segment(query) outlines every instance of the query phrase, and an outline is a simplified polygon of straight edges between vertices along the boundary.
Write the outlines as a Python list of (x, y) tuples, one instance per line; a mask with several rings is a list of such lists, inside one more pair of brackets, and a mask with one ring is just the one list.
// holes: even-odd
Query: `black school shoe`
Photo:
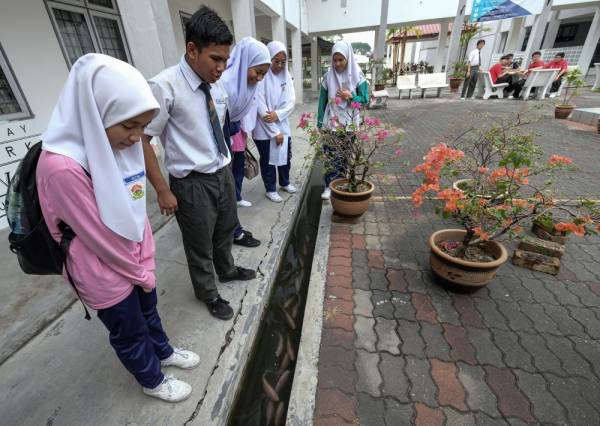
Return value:
[(251, 280), (256, 278), (256, 272), (257, 271), (237, 266), (235, 267), (235, 271), (232, 275), (224, 276), (219, 276), (219, 281), (222, 283), (239, 280), (240, 281), (244, 281)]
[(229, 306), (229, 302), (223, 299), (218, 295), (216, 298), (205, 302), (207, 306), (210, 313), (215, 317), (222, 320), (230, 320), (233, 316), (233, 309)]
[(242, 237), (238, 239), (234, 238), (233, 242), (234, 244), (242, 246), (251, 248), (258, 247), (261, 243), (259, 239), (254, 238), (251, 232), (244, 230), (243, 229)]

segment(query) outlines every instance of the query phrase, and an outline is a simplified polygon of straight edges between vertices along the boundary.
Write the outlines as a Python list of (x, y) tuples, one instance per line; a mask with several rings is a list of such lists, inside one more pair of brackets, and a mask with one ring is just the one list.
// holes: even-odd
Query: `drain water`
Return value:
[(322, 181), (321, 166), (315, 164), (311, 173), (309, 185), (301, 203), (273, 288), (262, 326), (258, 333), (248, 365), (229, 419), (229, 425), (252, 425), (259, 426), (284, 425), (302, 327), (304, 309), (310, 274), (322, 203), (320, 196), (322, 189)]

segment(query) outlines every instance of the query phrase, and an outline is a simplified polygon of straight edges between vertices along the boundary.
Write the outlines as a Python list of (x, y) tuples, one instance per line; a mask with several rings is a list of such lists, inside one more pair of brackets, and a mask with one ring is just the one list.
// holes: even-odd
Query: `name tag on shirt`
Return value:
[(145, 176), (145, 172), (141, 170), (141, 172), (123, 179), (129, 194), (134, 201), (138, 200), (143, 198), (145, 194), (145, 187), (146, 183)]

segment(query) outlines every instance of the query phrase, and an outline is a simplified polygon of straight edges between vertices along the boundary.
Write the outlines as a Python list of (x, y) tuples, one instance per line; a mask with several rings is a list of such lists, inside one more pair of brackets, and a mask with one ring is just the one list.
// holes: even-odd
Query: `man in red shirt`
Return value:
[[(526, 70), (519, 74), (513, 77), (513, 86), (515, 89), (513, 95), (518, 98), (521, 91), (529, 75), (531, 70), (536, 69), (544, 68), (545, 64), (541, 58), (541, 51), (537, 51), (532, 54), (532, 58)], [(514, 77), (522, 77), (518, 81), (514, 82)], [(532, 95), (537, 90), (534, 86), (531, 91)]]
[(558, 69), (560, 70), (557, 76), (552, 84), (550, 92), (550, 97), (555, 97), (560, 86), (562, 82), (563, 75), (567, 72), (568, 68), (568, 62), (564, 59), (565, 55), (563, 52), (560, 52), (555, 55), (553, 59), (545, 65), (545, 69)]
[(544, 68), (545, 64), (543, 60), (542, 61), (542, 56), (540, 51), (537, 51), (532, 54), (532, 58), (531, 61), (528, 66), (528, 70), (540, 68)]
[(493, 84), (509, 83), (509, 84), (504, 90), (504, 94), (505, 96), (514, 90), (512, 79), (512, 76), (508, 73), (512, 70), (509, 66), (509, 59), (508, 55), (500, 57), (500, 62), (492, 66), (489, 71)]

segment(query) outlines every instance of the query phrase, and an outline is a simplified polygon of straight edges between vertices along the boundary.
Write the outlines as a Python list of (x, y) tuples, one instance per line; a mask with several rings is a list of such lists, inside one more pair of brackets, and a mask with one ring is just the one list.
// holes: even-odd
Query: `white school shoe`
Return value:
[(169, 402), (179, 402), (187, 399), (192, 394), (192, 387), (187, 383), (177, 379), (171, 375), (165, 375), (163, 381), (156, 388), (150, 389), (143, 387), (142, 389), (144, 394)]
[(464, 97), (459, 98), (462, 100), (466, 100), (466, 98)]
[(321, 195), (321, 199), (325, 200), (329, 200), (331, 196), (331, 190), (330, 188), (326, 188), (322, 193)]
[(281, 189), (291, 194), (293, 194), (297, 192), (297, 188), (293, 185), (291, 184), (287, 184), (289, 185), (283, 186), (282, 185)]
[(252, 205), (252, 203), (246, 200), (245, 200), (241, 199), (243, 200), (237, 201), (237, 206), (240, 207), (251, 207)]
[(558, 93), (556, 92), (552, 92), (554, 93), (550, 93), (549, 98), (554, 98), (556, 97)]
[(508, 98), (509, 100), (513, 100), (515, 98), (513, 97), (515, 96), (512, 95), (508, 96)]
[(267, 192), (266, 195), (267, 198), (273, 202), (278, 203), (282, 202), (283, 200), (283, 198), (276, 192)]
[(167, 358), (161, 361), (161, 367), (174, 366), (183, 369), (192, 369), (198, 366), (200, 362), (200, 358), (199, 355), (191, 351), (179, 348), (173, 347), (174, 352)]

